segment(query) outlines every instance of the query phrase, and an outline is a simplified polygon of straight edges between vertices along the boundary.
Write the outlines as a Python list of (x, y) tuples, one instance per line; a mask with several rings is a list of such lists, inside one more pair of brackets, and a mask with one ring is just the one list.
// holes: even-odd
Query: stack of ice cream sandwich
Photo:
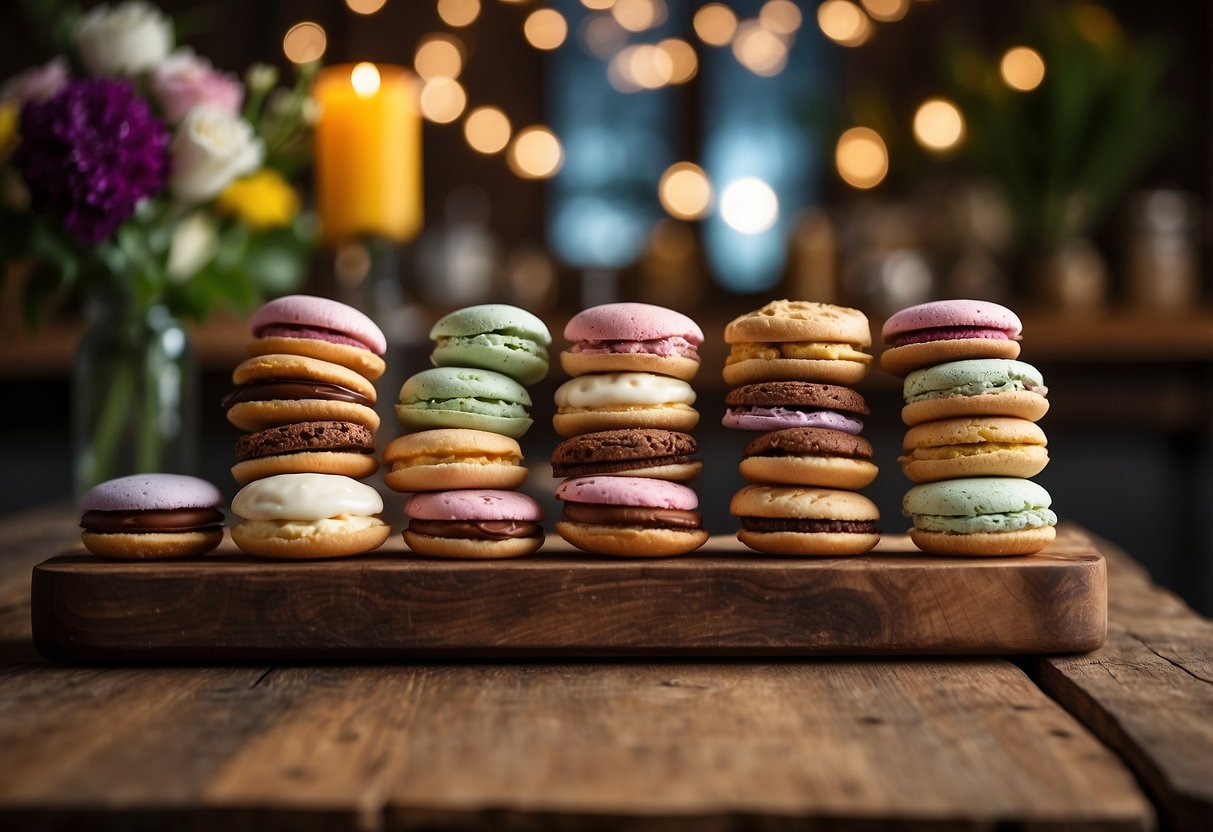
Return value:
[(524, 385), (537, 383), (547, 375), (549, 364), (547, 349), (552, 340), (545, 324), (532, 313), (510, 305), (486, 304), (456, 310), (437, 321), (429, 334), (435, 345), (430, 358), (435, 367), (410, 376), (401, 389), (395, 413), (408, 434), (394, 440), (384, 451), (385, 483), (394, 490), (413, 494), (404, 508), (409, 523), (402, 536), (413, 552), (432, 557), (480, 559), (515, 557), (531, 554), (543, 544), (542, 509), (534, 499), (515, 490), (525, 482), (527, 474), (518, 440), (531, 427), (531, 399)]
[(1034, 367), (1019, 360), (1022, 324), (1013, 311), (995, 303), (973, 300), (944, 300), (910, 307), (890, 316), (881, 333), (887, 347), (881, 358), (882, 368), (904, 379), (902, 419), (907, 425), (900, 462), (907, 477), (917, 484), (904, 495), (903, 512), (912, 519), (911, 539), (923, 551), (946, 555), (1023, 555), (1038, 552), (1054, 539), (1056, 519), (1048, 492), (1029, 478), (1039, 474), (1048, 463), (1045, 434), (1035, 423), (1049, 410), (1043, 378)]
[(251, 318), (252, 337), (246, 349), (250, 357), (233, 371), (234, 390), (223, 400), (229, 422), (248, 433), (238, 440), (232, 475), (243, 487), (232, 503), (232, 511), (243, 520), (231, 530), (233, 540), (246, 553), (266, 557), (295, 559), (353, 555), (379, 547), (391, 531), (382, 519), (383, 501), (375, 489), (359, 481), (378, 471), (373, 438), (380, 421), (374, 409), (376, 393), (373, 381), (384, 373), (386, 342), (382, 331), (364, 314), (346, 305), (320, 297), (293, 294), (264, 304)]
[(723, 375), (732, 389), (726, 398), (725, 427), (758, 434), (746, 446), (739, 470), (750, 483), (733, 496), (729, 511), (740, 519), (739, 539), (753, 550), (774, 554), (832, 556), (862, 554), (879, 543), (878, 507), (858, 490), (872, 483), (877, 473), (871, 444), (860, 435), (869, 410), (863, 397), (851, 387), (866, 375), (872, 356), (864, 351), (872, 342), (867, 318), (859, 310), (811, 301), (778, 300), (729, 322), (724, 335), (730, 349)]
[(614, 303), (587, 308), (570, 319), (563, 333), (571, 345), (561, 353), (561, 365), (572, 378), (556, 390), (554, 428), (564, 440), (553, 450), (553, 475), (565, 478), (555, 493), (563, 502), (563, 517), (555, 526), (562, 538), (586, 552), (617, 556), (650, 557), (685, 554), (702, 546), (709, 538), (701, 523), (696, 492), (684, 484), (699, 473), (703, 463), (693, 458), (698, 446), (690, 433), (700, 418), (693, 406), (696, 396), (691, 384), (700, 366), (698, 347), (704, 339), (700, 327), (685, 315), (663, 307), (639, 303)]

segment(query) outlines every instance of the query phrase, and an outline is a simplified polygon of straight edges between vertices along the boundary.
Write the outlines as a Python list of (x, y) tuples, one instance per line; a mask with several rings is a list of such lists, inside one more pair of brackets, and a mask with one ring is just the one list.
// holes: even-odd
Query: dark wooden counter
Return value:
[(1126, 555), (1108, 547), (1111, 639), (1104, 649), (1080, 656), (1031, 660), (1020, 666), (1001, 659), (951, 659), (528, 663), (107, 668), (58, 666), (38, 656), (30, 641), (28, 597), (31, 567), (72, 540), (72, 518), (59, 509), (13, 516), (0, 527), (0, 828), (58, 828), (459, 829), (611, 828), (670, 829), (869, 829), (882, 821), (913, 829), (1153, 829), (1160, 819), (1178, 829), (1207, 829), (1213, 801), (1213, 625), (1155, 586)]

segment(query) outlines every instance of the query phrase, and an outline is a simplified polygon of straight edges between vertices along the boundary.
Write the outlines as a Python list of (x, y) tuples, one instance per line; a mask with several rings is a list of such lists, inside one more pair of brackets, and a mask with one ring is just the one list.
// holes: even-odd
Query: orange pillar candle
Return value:
[(402, 67), (363, 63), (329, 66), (319, 73), (312, 89), (319, 111), (315, 134), (316, 194), (324, 241), (331, 244), (362, 236), (378, 236), (401, 242), (412, 239), (422, 227), (421, 128), (414, 77)]

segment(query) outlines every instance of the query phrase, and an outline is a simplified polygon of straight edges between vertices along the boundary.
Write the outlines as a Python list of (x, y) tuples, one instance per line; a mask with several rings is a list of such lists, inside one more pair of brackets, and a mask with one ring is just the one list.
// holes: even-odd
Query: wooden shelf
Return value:
[[(1213, 309), (1204, 308), (1175, 315), (1138, 313), (1122, 310), (1070, 315), (1050, 313), (1024, 315), (1025, 357), (1031, 361), (1070, 361), (1082, 363), (1130, 362), (1141, 363), (1187, 362), (1213, 362)], [(0, 379), (66, 376), (84, 327), (78, 323), (56, 322), (31, 335), (10, 324), (0, 336)], [(204, 370), (225, 370), (242, 361), (249, 328), (244, 318), (219, 314), (204, 324), (189, 327), (199, 366)], [(702, 350), (705, 367), (722, 367), (726, 350), (721, 334), (728, 319), (714, 315), (696, 315), (708, 338)], [(557, 345), (561, 343), (564, 316), (548, 316)]]

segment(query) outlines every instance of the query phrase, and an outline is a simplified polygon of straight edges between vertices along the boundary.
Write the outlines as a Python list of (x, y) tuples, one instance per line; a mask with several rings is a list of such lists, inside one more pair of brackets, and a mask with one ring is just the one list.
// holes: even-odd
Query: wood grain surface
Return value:
[[(407, 666), (71, 667), (47, 661), (31, 646), (28, 602), (31, 567), (73, 536), (66, 512), (56, 510), (0, 521), (0, 525), (0, 829), (341, 829), (605, 829), (680, 830), (869, 830), (877, 828), (980, 830), (1151, 829), (1156, 819), (1125, 762), (1148, 787), (1166, 819), (1183, 818), (1210, 754), (1192, 738), (1202, 701), (1182, 691), (1190, 677), (1154, 651), (1203, 676), (1210, 649), (1195, 640), (1190, 658), (1165, 639), (1169, 621), (1192, 616), (1167, 593), (1127, 591), (1137, 566), (1112, 549), (1109, 559), (1113, 640), (1120, 620), (1155, 619), (1165, 636), (1134, 626), (1147, 642), (1126, 640), (1114, 663), (1089, 675), (1118, 675), (1125, 689), (1115, 697), (1098, 685), (1087, 685), (1077, 713), (1109, 744), (1103, 744), (1060, 706), (1073, 707), (1065, 695), (1055, 702), (1014, 665), (998, 659), (829, 659), (773, 661), (452, 663)], [(1139, 749), (1128, 753), (1100, 731), (1100, 712), (1108, 722), (1127, 722)], [(1171, 789), (1152, 786), (1150, 770), (1173, 771), (1186, 760), (1193, 783), (1170, 774)], [(1111, 655), (1112, 642), (1087, 658), (1035, 660), (1069, 673), (1090, 658)], [(1186, 696), (1192, 712), (1170, 705)], [(1133, 673), (1158, 676), (1151, 686)]]
[(460, 664), (405, 667), (57, 669), (0, 681), (0, 826), (62, 828), (398, 829), (607, 828), (716, 829), (819, 828), (860, 831), (887, 822), (909, 829), (991, 830), (996, 829), (1148, 830), (1153, 812), (1125, 766), (1012, 665), (1000, 660), (825, 661), (786, 663), (696, 663)]
[(1043, 658), (1039, 663), (1039, 683), (1130, 763), (1163, 808), (1163, 816), (1171, 827), (1182, 832), (1209, 832), (1213, 827), (1213, 622), (1197, 615), (1173, 594), (1153, 584), (1144, 570), (1123, 553), (1108, 545), (1117, 565), (1111, 580), (1109, 635), (1104, 648), (1085, 655)]
[[(588, 814), (608, 829), (616, 821), (658, 817), (681, 820), (678, 829), (789, 828), (794, 817), (807, 828), (866, 829), (885, 822), (912, 829), (1046, 828), (1064, 819), (1068, 828), (1134, 829), (1149, 825), (1151, 813), (1115, 758), (1093, 742), (1015, 667), (1001, 660), (824, 660), (810, 663), (539, 665), (520, 673), (508, 666), (431, 669), (418, 689), (409, 753), (393, 778), (388, 811), (389, 828), (458, 827), (474, 819), (485, 828), (530, 818), (558, 828)], [(458, 674), (467, 684), (445, 683)]]
[(355, 559), (294, 563), (258, 561), (229, 552), (192, 561), (111, 562), (85, 555), (56, 558), (34, 569), (32, 598), (33, 640), (43, 654), (66, 661), (173, 661), (328, 660), (441, 656), (447, 657), (664, 655), (997, 654), (1086, 651), (1102, 644), (1106, 627), (1106, 576), (1103, 558), (1083, 536), (1070, 532), (1039, 556), (1020, 558), (935, 558), (921, 555), (902, 535), (887, 539), (878, 554), (857, 558), (815, 559), (758, 557), (731, 538), (716, 539), (693, 557), (647, 560), (596, 559), (551, 549), (549, 555), (502, 561), (442, 561), (387, 554)]

